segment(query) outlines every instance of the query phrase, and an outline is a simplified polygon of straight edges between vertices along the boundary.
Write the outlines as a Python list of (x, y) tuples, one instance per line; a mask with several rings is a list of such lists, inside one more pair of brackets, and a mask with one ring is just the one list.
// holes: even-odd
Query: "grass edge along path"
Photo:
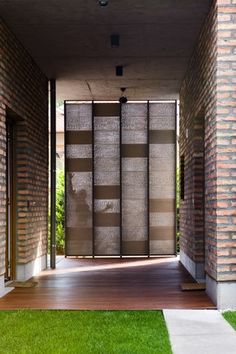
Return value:
[(48, 353), (105, 354), (168, 354), (172, 354), (171, 350), (168, 333), (163, 315), (161, 311), (77, 311), (39, 310), (19, 310), (17, 311), (0, 311), (0, 354), (15, 353), (21, 354)]
[(236, 330), (236, 311), (227, 311), (223, 313), (223, 316), (234, 329)]

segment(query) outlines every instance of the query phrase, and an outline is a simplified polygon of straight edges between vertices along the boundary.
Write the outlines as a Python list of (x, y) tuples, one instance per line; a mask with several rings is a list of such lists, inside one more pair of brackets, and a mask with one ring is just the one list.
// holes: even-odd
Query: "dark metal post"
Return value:
[(178, 106), (178, 102), (179, 101), (175, 100), (175, 139), (176, 137), (175, 144), (175, 222), (174, 226), (175, 236), (175, 253), (176, 257), (178, 253), (177, 250), (177, 170), (178, 164), (177, 166), (178, 160), (178, 158), (177, 153), (178, 155), (177, 146), (177, 127), (178, 121), (177, 123)]
[(150, 103), (151, 102), (147, 101), (147, 222), (148, 240), (148, 257), (150, 257)]
[(119, 133), (120, 133), (119, 139), (120, 151), (120, 210), (119, 208), (120, 214), (120, 258), (122, 258), (123, 254), (123, 232), (122, 213), (122, 103), (120, 103), (120, 124), (119, 129), (120, 129)]
[(94, 122), (94, 101), (92, 101), (92, 256), (94, 259), (95, 255), (95, 206), (94, 202), (95, 198), (95, 162), (94, 158), (95, 154), (95, 141)]
[(50, 134), (51, 139), (50, 143), (51, 147), (50, 154), (51, 152), (51, 159), (50, 163), (51, 171), (50, 177), (51, 181), (51, 188), (50, 199), (51, 203), (50, 224), (50, 266), (54, 270), (56, 266), (56, 83), (54, 79), (50, 79), (50, 114), (51, 136)]

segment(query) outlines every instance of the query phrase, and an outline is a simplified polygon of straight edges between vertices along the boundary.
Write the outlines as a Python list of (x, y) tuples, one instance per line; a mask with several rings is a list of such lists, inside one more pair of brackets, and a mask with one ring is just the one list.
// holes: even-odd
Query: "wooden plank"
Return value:
[(185, 283), (181, 284), (181, 287), (182, 291), (192, 291), (196, 290), (194, 291), (204, 290), (206, 289), (206, 285), (203, 283), (199, 283), (193, 282), (195, 283)]
[(44, 309), (67, 309), (108, 310), (134, 310), (171, 309), (213, 309), (215, 306), (204, 291), (192, 291), (182, 292), (180, 286), (183, 282), (192, 283), (193, 279), (178, 261), (175, 257), (171, 258), (135, 258), (111, 259), (107, 258), (97, 259), (73, 259), (69, 258), (61, 260), (57, 265), (57, 269), (44, 271), (38, 276), (30, 279), (39, 283), (35, 288), (17, 288), (4, 297), (0, 299), (0, 309), (17, 309), (21, 308)]

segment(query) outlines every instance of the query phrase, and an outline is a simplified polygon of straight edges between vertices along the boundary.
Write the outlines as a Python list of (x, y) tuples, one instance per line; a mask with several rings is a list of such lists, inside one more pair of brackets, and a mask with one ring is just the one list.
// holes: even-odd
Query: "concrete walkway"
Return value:
[(215, 310), (163, 310), (170, 337), (173, 354), (236, 354), (236, 331), (227, 323), (219, 312)]

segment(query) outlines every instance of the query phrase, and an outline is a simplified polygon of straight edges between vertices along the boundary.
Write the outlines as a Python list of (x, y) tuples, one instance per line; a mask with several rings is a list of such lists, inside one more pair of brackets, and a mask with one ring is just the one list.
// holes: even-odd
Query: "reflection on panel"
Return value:
[(94, 104), (94, 180), (95, 188), (94, 211), (94, 223), (95, 227), (94, 232), (94, 255), (120, 255), (120, 197), (119, 193), (120, 179), (120, 119), (120, 106), (117, 104), (98, 104)]
[(66, 228), (66, 255), (92, 255), (92, 206), (93, 204), (92, 197), (92, 115), (91, 104), (77, 104), (75, 105), (66, 105), (66, 134), (65, 138), (66, 144)]
[(147, 143), (147, 104), (130, 104), (122, 106), (122, 187), (122, 251), (123, 255), (144, 255), (148, 253), (148, 229), (147, 206), (147, 157), (148, 152)]
[(150, 254), (166, 255), (175, 253), (175, 103), (150, 103), (150, 119), (149, 124), (150, 128), (149, 137), (150, 148), (149, 163), (149, 170), (150, 174), (149, 185), (150, 190), (149, 195), (150, 227), (149, 231), (150, 243)]

